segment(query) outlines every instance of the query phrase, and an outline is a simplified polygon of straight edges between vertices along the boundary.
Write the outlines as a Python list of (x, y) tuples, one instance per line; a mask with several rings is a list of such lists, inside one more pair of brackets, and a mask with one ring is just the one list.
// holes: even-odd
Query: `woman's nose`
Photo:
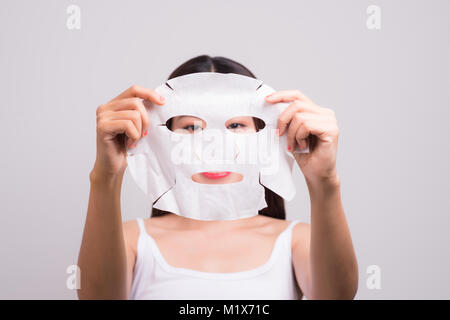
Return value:
[(235, 142), (225, 133), (219, 131), (217, 132), (205, 130), (199, 146), (195, 150), (195, 156), (199, 159), (206, 162), (211, 162), (219, 164), (223, 164), (232, 162), (236, 159), (240, 151)]

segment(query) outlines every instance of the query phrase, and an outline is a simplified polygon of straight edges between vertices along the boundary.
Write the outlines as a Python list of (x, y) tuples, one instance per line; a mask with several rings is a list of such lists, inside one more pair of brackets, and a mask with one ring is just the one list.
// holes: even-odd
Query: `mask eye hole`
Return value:
[(229, 131), (240, 134), (244, 134), (253, 133), (257, 132), (261, 130), (265, 127), (265, 122), (261, 119), (256, 117), (250, 116), (241, 116), (237, 117), (233, 117), (225, 122), (225, 126)]
[(182, 115), (176, 116), (171, 118), (166, 121), (166, 127), (171, 131), (175, 133), (182, 134), (194, 134), (200, 132), (206, 128), (206, 121), (200, 118), (194, 116), (188, 115)]

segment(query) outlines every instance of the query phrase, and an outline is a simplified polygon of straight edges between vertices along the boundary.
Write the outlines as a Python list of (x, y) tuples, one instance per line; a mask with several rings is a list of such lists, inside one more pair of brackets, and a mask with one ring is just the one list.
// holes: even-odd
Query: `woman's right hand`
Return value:
[(123, 174), (127, 166), (126, 157), (126, 145), (130, 148), (134, 147), (138, 140), (147, 135), (149, 124), (149, 119), (143, 100), (148, 100), (160, 105), (164, 104), (164, 98), (153, 90), (145, 88), (141, 86), (134, 85), (115, 98), (105, 104), (99, 106), (96, 111), (97, 119), (97, 151), (95, 164), (91, 174), (98, 178), (111, 178), (119, 176)]

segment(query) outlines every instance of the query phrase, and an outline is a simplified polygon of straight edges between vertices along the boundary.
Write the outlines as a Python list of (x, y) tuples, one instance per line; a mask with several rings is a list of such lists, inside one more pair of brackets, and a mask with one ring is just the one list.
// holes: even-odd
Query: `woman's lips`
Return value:
[(201, 174), (205, 177), (209, 179), (218, 179), (223, 178), (228, 176), (231, 172), (201, 172)]

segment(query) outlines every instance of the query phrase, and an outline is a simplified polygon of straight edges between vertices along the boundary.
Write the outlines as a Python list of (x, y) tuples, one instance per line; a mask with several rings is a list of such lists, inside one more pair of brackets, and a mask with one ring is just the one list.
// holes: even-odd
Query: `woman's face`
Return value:
[[(192, 180), (199, 183), (208, 184), (223, 184), (237, 182), (241, 181), (243, 177), (240, 173), (228, 172), (200, 172), (193, 175)], [(198, 131), (206, 128), (206, 122), (199, 118), (192, 116), (177, 116), (172, 119), (171, 129), (173, 132), (185, 134), (192, 134)], [(252, 116), (242, 116), (238, 117), (235, 117), (225, 122), (225, 127), (232, 132), (241, 133), (247, 133), (256, 132), (255, 123)]]

